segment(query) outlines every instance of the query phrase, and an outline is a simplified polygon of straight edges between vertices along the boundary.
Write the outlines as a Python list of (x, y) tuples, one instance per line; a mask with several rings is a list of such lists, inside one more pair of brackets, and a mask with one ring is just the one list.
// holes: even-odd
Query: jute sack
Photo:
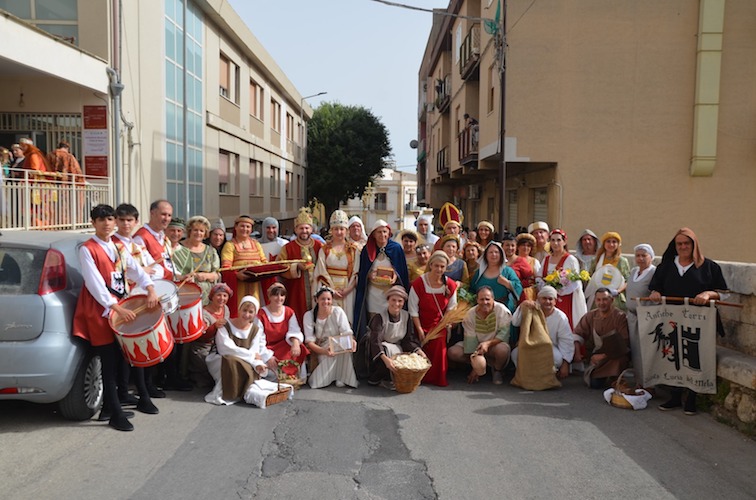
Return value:
[(518, 345), (518, 356), (516, 373), (511, 382), (512, 385), (528, 390), (545, 390), (562, 386), (555, 375), (553, 356), (553, 347), (548, 332), (544, 315), (540, 309), (523, 308)]

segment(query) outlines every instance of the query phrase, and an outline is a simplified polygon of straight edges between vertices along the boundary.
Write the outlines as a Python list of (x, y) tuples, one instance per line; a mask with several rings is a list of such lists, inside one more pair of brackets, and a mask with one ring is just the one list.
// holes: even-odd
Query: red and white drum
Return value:
[[(169, 315), (175, 312), (179, 308), (178, 287), (173, 281), (162, 279), (155, 279), (153, 282), (155, 291), (159, 298), (161, 306), (165, 314)], [(147, 291), (139, 287), (134, 287), (130, 292), (130, 296), (141, 295), (147, 295)]]
[[(114, 331), (124, 354), (132, 366), (139, 367), (146, 367), (153, 366), (165, 360), (170, 354), (174, 346), (174, 340), (168, 323), (161, 308), (157, 308), (151, 311), (146, 310), (137, 314), (137, 318), (133, 321), (128, 323), (122, 322), (117, 324), (117, 315), (111, 312), (109, 322)], [(131, 310), (146, 307), (146, 297), (137, 295), (123, 300), (118, 304)]]
[(180, 344), (191, 342), (195, 340), (201, 336), (205, 328), (204, 321), (202, 317), (202, 289), (196, 284), (187, 282), (183, 284), (178, 293), (178, 299), (179, 305), (177, 311), (169, 315), (169, 321), (175, 341)]

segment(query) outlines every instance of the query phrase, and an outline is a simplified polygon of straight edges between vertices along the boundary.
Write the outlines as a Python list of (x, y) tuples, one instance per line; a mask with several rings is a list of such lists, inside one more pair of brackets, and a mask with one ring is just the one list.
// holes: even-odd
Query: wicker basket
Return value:
[(270, 394), (266, 398), (266, 407), (276, 404), (281, 403), (288, 400), (290, 392), (292, 389), (287, 387), (281, 388), (280, 382), (276, 391)]
[[(393, 379), (397, 393), (405, 394), (413, 392), (419, 385), (422, 379), (432, 365), (428, 362), (427, 368), (415, 370), (404, 368), (398, 368), (396, 372), (393, 375)], [(394, 360), (403, 354), (398, 354), (391, 357)]]
[(631, 369), (626, 369), (621, 373), (617, 379), (612, 385), (615, 390), (610, 399), (610, 404), (615, 407), (623, 409), (631, 409), (634, 407), (623, 396), (623, 394), (634, 395), (636, 394), (636, 380), (634, 371)]

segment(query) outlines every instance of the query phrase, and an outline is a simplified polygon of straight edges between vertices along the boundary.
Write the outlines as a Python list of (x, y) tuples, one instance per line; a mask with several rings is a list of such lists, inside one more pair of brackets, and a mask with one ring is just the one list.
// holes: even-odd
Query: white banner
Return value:
[(639, 306), (637, 310), (638, 320), (638, 330), (643, 368), (644, 386), (665, 385), (688, 388), (698, 393), (711, 394), (716, 393), (716, 308), (711, 306), (679, 305), (662, 304)]

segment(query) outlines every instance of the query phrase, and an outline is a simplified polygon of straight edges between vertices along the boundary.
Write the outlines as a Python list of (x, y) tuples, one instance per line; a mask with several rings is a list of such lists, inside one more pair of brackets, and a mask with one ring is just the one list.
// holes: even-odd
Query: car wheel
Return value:
[(103, 399), (102, 365), (100, 356), (89, 354), (79, 368), (73, 386), (64, 399), (59, 402), (59, 411), (65, 419), (80, 421), (90, 419), (101, 406)]

